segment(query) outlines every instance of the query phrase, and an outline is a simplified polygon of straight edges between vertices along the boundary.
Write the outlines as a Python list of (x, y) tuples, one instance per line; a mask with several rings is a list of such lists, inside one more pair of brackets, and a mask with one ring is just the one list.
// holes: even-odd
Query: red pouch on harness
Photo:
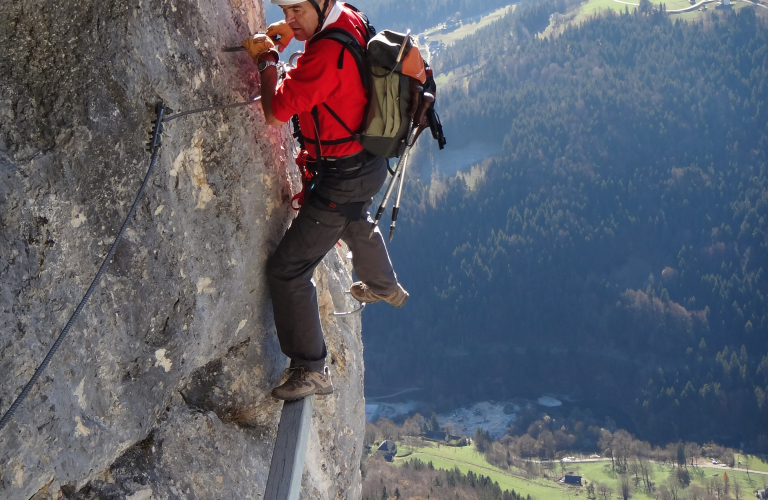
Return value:
[(309, 158), (307, 150), (302, 150), (299, 154), (295, 161), (300, 170), (302, 179), (302, 190), (291, 199), (291, 206), (294, 210), (298, 211), (305, 202), (312, 186), (312, 182), (315, 176), (313, 172), (307, 169), (308, 160)]

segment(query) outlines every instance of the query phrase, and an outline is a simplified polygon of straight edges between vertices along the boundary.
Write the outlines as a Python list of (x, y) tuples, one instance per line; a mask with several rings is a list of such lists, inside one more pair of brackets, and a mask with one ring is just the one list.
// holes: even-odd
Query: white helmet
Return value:
[(331, 4), (331, 0), (327, 0), (325, 4), (324, 9), (321, 10), (316, 0), (269, 0), (274, 4), (280, 6), (287, 6), (299, 4), (307, 1), (313, 6), (316, 11), (318, 15), (319, 23), (318, 32), (324, 24), (326, 12)]

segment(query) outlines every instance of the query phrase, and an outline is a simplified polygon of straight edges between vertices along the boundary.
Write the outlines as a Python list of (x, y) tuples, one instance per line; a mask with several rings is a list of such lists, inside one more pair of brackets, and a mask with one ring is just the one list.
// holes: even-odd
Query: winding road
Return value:
[[(708, 3), (714, 3), (716, 0), (703, 0), (689, 7), (681, 9), (669, 10), (664, 11), (668, 14), (677, 14), (681, 13), (690, 12), (696, 10), (700, 7)], [(749, 0), (743, 0), (745, 2), (768, 10), (768, 6)], [(633, 6), (639, 6), (639, 3), (633, 3), (620, 0), (612, 0), (616, 3)]]
[(742, 0), (745, 1), (747, 3), (760, 7), (766, 9), (768, 9), (768, 6), (758, 3), (754, 1), (748, 0)]
[(420, 388), (407, 388), (409, 389), (404, 389), (392, 394), (384, 396), (372, 397), (365, 398), (368, 404), (377, 404), (378, 400), (387, 399), (404, 394), (408, 393), (423, 390)]

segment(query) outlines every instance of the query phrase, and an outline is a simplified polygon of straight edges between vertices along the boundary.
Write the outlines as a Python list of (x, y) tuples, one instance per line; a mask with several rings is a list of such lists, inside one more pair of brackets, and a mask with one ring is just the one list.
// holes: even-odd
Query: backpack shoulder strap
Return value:
[(309, 44), (312, 44), (322, 39), (331, 38), (345, 45), (348, 43), (360, 46), (360, 45), (356, 38), (348, 31), (342, 28), (334, 28), (332, 27), (324, 29), (315, 35), (310, 39)]
[(344, 6), (353, 12), (359, 17), (366, 29), (367, 34), (362, 34), (367, 42), (376, 35), (376, 30), (374, 26), (370, 24), (370, 22), (366, 14), (365, 14), (354, 6), (348, 3), (345, 3)]
[(368, 89), (368, 74), (366, 60), (366, 50), (351, 33), (341, 28), (328, 28), (313, 36), (309, 43), (311, 44), (324, 39), (329, 39), (335, 41), (343, 46), (338, 65), (339, 69), (343, 69), (343, 57), (344, 49), (348, 50), (353, 56), (356, 62), (364, 86)]
[[(363, 87), (372, 92), (372, 78), (367, 59), (366, 48), (362, 47), (355, 36), (346, 30), (341, 28), (328, 28), (314, 35), (309, 43), (311, 44), (324, 39), (329, 39), (341, 44), (343, 48), (340, 54), (338, 64), (338, 69), (343, 69), (344, 50), (348, 50), (355, 60), (360, 76)], [(334, 119), (341, 124), (343, 128), (349, 132), (353, 141), (355, 136), (350, 129), (330, 107), (324, 104), (324, 106)], [(361, 132), (365, 124), (365, 118), (368, 114), (370, 105), (370, 98), (365, 108), (363, 121), (361, 124)]]

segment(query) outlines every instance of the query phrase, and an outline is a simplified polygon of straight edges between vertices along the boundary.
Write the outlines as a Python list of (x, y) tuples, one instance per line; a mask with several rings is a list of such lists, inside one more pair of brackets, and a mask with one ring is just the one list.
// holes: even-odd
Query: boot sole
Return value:
[(367, 304), (371, 304), (383, 301), (393, 306), (393, 307), (400, 308), (404, 306), (408, 302), (409, 296), (403, 302), (398, 305), (381, 298), (377, 298), (373, 299), (366, 297), (358, 297), (350, 292), (353, 298), (359, 302)]
[(288, 397), (281, 397), (273, 393), (271, 394), (274, 399), (290, 402), (300, 400), (312, 395), (323, 396), (327, 396), (333, 394), (333, 386), (326, 388), (300, 395)]
[(406, 296), (405, 300), (398, 304), (390, 302), (386, 302), (389, 304), (393, 306), (393, 307), (400, 308), (402, 307), (408, 302), (409, 296)]
[(370, 304), (378, 302), (382, 300), (383, 299), (374, 299), (366, 297), (359, 297), (354, 294), (354, 293), (350, 292), (350, 294), (353, 298), (359, 302), (367, 304)]

